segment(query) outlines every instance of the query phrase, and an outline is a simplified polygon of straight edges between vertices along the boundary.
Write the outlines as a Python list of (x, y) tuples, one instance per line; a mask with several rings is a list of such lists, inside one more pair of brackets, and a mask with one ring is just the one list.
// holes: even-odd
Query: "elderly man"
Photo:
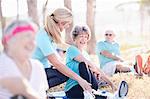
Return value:
[(111, 76), (116, 72), (130, 72), (130, 68), (123, 65), (122, 62), (123, 64), (123, 60), (120, 56), (120, 48), (119, 44), (115, 41), (115, 37), (116, 35), (113, 30), (106, 30), (104, 36), (105, 36), (105, 40), (103, 41), (98, 42), (96, 46), (96, 52), (98, 56), (100, 63), (100, 67), (104, 72), (105, 73), (110, 76)]

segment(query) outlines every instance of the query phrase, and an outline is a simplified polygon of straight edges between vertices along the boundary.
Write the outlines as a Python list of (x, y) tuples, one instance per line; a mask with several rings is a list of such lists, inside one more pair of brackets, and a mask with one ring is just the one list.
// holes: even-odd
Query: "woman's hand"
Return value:
[(96, 80), (101, 80), (101, 78), (103, 75), (103, 73), (98, 71), (95, 71), (93, 72), (94, 76), (98, 79)]
[(81, 87), (82, 87), (84, 91), (88, 91), (88, 92), (92, 93), (92, 91), (91, 84), (89, 83), (85, 80), (81, 78), (79, 78), (78, 82)]
[(111, 86), (113, 92), (115, 92), (117, 89), (115, 85), (114, 87), (114, 84), (109, 85)]
[(98, 79), (99, 77), (99, 80), (102, 80), (108, 83), (111, 87), (113, 92), (116, 90), (117, 90), (117, 89), (111, 81), (107, 78), (105, 74), (102, 73), (102, 75), (99, 75)]

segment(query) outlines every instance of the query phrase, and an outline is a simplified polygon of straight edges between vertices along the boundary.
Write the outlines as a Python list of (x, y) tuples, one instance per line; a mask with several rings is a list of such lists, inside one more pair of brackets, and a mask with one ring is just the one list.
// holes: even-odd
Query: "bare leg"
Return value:
[(117, 65), (116, 66), (116, 71), (121, 72), (130, 72), (131, 71), (129, 67), (124, 66), (120, 64), (119, 64)]

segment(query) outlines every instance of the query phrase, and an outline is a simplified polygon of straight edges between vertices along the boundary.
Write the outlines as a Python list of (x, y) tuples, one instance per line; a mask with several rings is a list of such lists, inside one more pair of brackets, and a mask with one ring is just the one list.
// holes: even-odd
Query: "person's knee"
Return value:
[(117, 65), (116, 66), (116, 70), (121, 71), (119, 70), (123, 70), (123, 66), (119, 64)]
[(86, 66), (85, 62), (81, 62), (80, 61), (79, 66)]
[(120, 72), (130, 72), (130, 68), (122, 65), (116, 65), (116, 70)]
[(87, 68), (85, 62), (80, 62), (79, 65), (79, 70), (87, 70)]

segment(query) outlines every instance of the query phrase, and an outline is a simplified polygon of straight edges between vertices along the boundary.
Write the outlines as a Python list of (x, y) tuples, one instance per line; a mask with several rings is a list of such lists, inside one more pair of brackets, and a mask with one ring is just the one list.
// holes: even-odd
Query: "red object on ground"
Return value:
[(142, 75), (143, 69), (143, 65), (142, 67), (143, 63), (143, 60), (141, 56), (142, 55), (137, 55), (135, 59), (136, 59), (136, 65), (135, 63), (134, 68), (137, 74)]
[(149, 55), (143, 69), (143, 72), (146, 74), (150, 74), (150, 55)]

